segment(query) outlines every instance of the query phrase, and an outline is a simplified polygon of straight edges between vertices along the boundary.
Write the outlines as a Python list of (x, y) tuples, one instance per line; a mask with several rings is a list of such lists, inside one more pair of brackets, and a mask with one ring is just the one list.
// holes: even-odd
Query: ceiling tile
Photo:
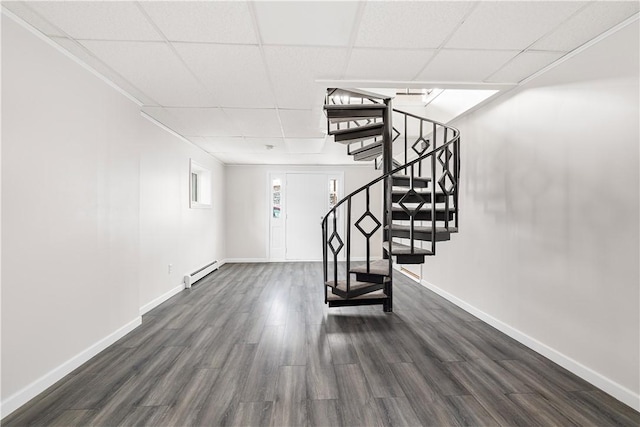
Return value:
[(286, 149), (289, 153), (308, 154), (313, 154), (320, 153), (323, 151), (326, 140), (324, 136), (317, 138), (285, 138), (284, 140)]
[(282, 134), (279, 117), (275, 109), (235, 109), (225, 108), (224, 111), (235, 126), (240, 131), (243, 136), (250, 137), (282, 137)]
[(584, 5), (584, 2), (561, 1), (516, 1), (512, 2), (493, 1), (489, 2), (481, 2), (446, 44), (446, 48), (499, 49), (524, 49), (553, 29)]
[(233, 137), (193, 137), (189, 139), (195, 144), (207, 152), (213, 154), (218, 158), (223, 159), (225, 154), (234, 154), (238, 155), (235, 159), (250, 159), (252, 158), (260, 160), (264, 155), (276, 153), (283, 153), (288, 150), (282, 138), (255, 138)]
[(272, 154), (286, 151), (286, 147), (283, 138), (275, 138), (253, 137), (247, 137), (245, 139), (243, 147), (238, 147), (238, 151), (250, 152), (258, 154), (258, 158), (267, 153)]
[(3, 1), (2, 6), (22, 19), (37, 29), (44, 34), (50, 36), (65, 36), (64, 32), (60, 30), (48, 21), (40, 16), (40, 15), (28, 6), (30, 5), (23, 1)]
[(178, 133), (186, 137), (203, 136), (218, 136), (225, 137), (242, 135), (239, 129), (232, 123), (227, 115), (220, 108), (173, 108), (143, 107), (141, 111), (145, 112)]
[(323, 2), (315, 1), (293, 2), (282, 2), (260, 1), (254, 4), (258, 25), (263, 44), (296, 45), (329, 46), (348, 46), (358, 8), (358, 2)]
[(263, 46), (268, 68), (274, 88), (279, 108), (304, 109), (311, 109), (322, 105), (326, 87), (320, 84), (315, 83), (315, 79), (335, 79), (339, 78), (346, 62), (347, 48), (296, 47), (288, 46)]
[(555, 61), (566, 54), (562, 52), (550, 52), (526, 51), (517, 56), (511, 61), (493, 75), (486, 80), (490, 82), (511, 83), (517, 83)]
[(474, 2), (452, 2), (448, 1), (438, 2), (431, 1), (419, 2), (381, 2), (367, 2), (359, 28), (355, 45), (361, 47), (414, 48), (438, 48), (460, 23), (466, 14), (473, 6)]
[(326, 122), (323, 115), (319, 109), (307, 110), (286, 110), (280, 109), (279, 112), (285, 137), (290, 138), (299, 138), (324, 137), (326, 129)]
[(518, 51), (491, 51), (469, 50), (445, 50), (440, 51), (418, 78), (418, 80), (426, 81), (461, 82), (481, 82), (487, 77), (504, 65), (507, 61), (517, 55)]
[[(310, 139), (298, 140), (285, 138), (284, 143), (285, 150), (279, 146), (281, 139), (261, 138), (245, 138), (246, 143), (254, 146), (254, 151), (243, 152), (239, 150), (235, 152), (215, 153), (215, 157), (227, 164), (281, 164), (340, 165), (362, 165), (367, 163), (353, 161), (352, 156), (347, 155), (345, 146), (321, 139)], [(265, 144), (275, 145), (273, 149), (266, 150)], [(320, 152), (309, 152), (318, 148)]]
[(94, 56), (91, 52), (78, 42), (73, 39), (54, 37), (51, 39), (60, 45), (74, 56), (92, 68), (107, 79), (135, 98), (143, 104), (148, 105), (157, 105), (156, 101), (149, 97), (138, 88), (133, 85), (123, 77), (109, 67), (102, 61)]
[(141, 2), (140, 4), (152, 20), (170, 41), (182, 41), (228, 43), (255, 44), (257, 40), (247, 2), (211, 1), (194, 1), (174, 2), (164, 1), (162, 2)]
[(162, 40), (161, 36), (148, 21), (135, 2), (121, 1), (53, 1), (49, 2), (29, 2), (29, 5), (45, 18), (72, 37), (78, 39), (107, 40)]
[(238, 45), (187, 43), (172, 43), (187, 65), (207, 88), (213, 93), (216, 99), (222, 107), (245, 107), (262, 108), (275, 106), (275, 100), (272, 94), (262, 58), (258, 47), (249, 45)]
[[(434, 54), (435, 50), (414, 50), (380, 49), (354, 48), (351, 53), (347, 70), (344, 77), (345, 79), (358, 80), (386, 80), (393, 81), (412, 80)], [(402, 67), (397, 65), (402, 63)]]
[(217, 105), (214, 99), (206, 89), (200, 85), (166, 43), (156, 42), (123, 42), (101, 41), (82, 41), (81, 43), (96, 56), (138, 88), (149, 97), (164, 106), (213, 106)]
[(243, 151), (242, 147), (245, 143), (245, 139), (242, 137), (193, 137), (189, 139), (204, 150), (210, 153), (222, 153)]
[(640, 8), (640, 2), (620, 1), (607, 1), (605, 2), (593, 2), (588, 6), (572, 17), (560, 27), (552, 33), (535, 43), (531, 49), (541, 50), (570, 51), (578, 47), (592, 39), (638, 12)]

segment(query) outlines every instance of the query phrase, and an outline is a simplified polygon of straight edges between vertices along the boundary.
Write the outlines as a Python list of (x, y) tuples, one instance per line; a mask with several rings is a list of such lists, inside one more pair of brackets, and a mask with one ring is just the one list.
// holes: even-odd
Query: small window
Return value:
[(331, 209), (337, 204), (338, 200), (338, 180), (336, 179), (329, 179), (329, 209)]
[(198, 174), (193, 172), (191, 174), (191, 201), (194, 202), (198, 202)]
[(274, 179), (272, 182), (272, 218), (281, 218), (281, 179)]
[(212, 194), (211, 171), (200, 164), (190, 159), (190, 192), (190, 208), (210, 208), (212, 205)]

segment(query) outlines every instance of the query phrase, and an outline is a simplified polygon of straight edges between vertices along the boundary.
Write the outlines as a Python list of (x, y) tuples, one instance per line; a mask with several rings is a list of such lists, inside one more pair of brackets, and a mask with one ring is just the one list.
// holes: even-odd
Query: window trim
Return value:
[(192, 159), (190, 159), (189, 170), (189, 207), (193, 209), (209, 209), (213, 207), (212, 201), (213, 197), (212, 192), (212, 175), (210, 170)]

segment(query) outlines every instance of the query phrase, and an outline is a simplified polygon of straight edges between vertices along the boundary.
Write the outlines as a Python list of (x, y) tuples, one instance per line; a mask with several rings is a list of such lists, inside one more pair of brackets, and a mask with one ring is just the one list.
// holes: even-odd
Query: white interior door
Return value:
[(286, 178), (286, 196), (287, 200), (286, 211), (286, 260), (322, 260), (321, 218), (328, 212), (328, 201), (329, 179), (327, 174), (319, 173), (287, 173)]

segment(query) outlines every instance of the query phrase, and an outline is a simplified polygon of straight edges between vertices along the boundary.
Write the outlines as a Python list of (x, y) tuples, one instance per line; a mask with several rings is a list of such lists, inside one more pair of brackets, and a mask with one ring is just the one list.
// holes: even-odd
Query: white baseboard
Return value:
[(164, 302), (173, 296), (185, 289), (184, 282), (169, 291), (140, 307), (139, 311), (141, 316), (145, 314)]
[(551, 347), (522, 332), (486, 313), (453, 295), (422, 279), (421, 284), (459, 307), (533, 350), (544, 356), (627, 405), (640, 412), (640, 395), (597, 372)]
[(71, 372), (111, 345), (141, 324), (141, 316), (136, 318), (100, 340), (54, 369), (33, 382), (14, 394), (2, 401), (0, 407), (0, 419), (10, 414)]

